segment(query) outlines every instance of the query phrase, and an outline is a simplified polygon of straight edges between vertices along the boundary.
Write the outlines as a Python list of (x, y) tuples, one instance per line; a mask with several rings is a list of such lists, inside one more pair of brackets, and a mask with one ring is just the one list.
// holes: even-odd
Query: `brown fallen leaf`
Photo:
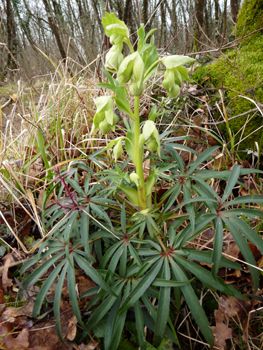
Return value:
[(96, 349), (99, 343), (100, 342), (95, 341), (93, 342), (91, 342), (88, 344), (87, 345), (83, 343), (80, 345), (78, 347), (79, 350), (92, 350)]
[(232, 338), (232, 329), (228, 328), (228, 319), (225, 318), (225, 314), (224, 310), (215, 310), (214, 312), (216, 324), (217, 325), (210, 328), (212, 329), (214, 336), (214, 342), (215, 340), (214, 346), (220, 349), (220, 350), (224, 350), (226, 346), (226, 340)]
[(1, 345), (1, 349), (6, 350), (28, 350), (29, 346), (29, 332), (28, 328), (24, 328), (18, 335), (15, 339), (11, 331), (15, 331), (13, 325), (9, 322), (3, 322), (2, 324), (1, 322), (0, 333)]
[(14, 323), (16, 318), (18, 318), (22, 316), (30, 317), (31, 319), (32, 315), (33, 309), (34, 304), (31, 302), (29, 302), (23, 306), (18, 308), (12, 307), (8, 307), (3, 313), (1, 318), (5, 321), (7, 321), (11, 323)]
[(68, 338), (71, 342), (72, 341), (75, 339), (77, 331), (77, 322), (78, 322), (76, 317), (75, 315), (71, 317), (68, 323), (69, 334), (68, 332), (67, 336), (67, 340)]
[(1, 271), (0, 269), (0, 276), (2, 276), (2, 285), (4, 292), (7, 292), (7, 288), (11, 286), (12, 286), (13, 282), (11, 278), (10, 280), (8, 277), (8, 273), (10, 264), (14, 263), (15, 262), (13, 257), (12, 254), (8, 253), (3, 259), (4, 265), (4, 269)]

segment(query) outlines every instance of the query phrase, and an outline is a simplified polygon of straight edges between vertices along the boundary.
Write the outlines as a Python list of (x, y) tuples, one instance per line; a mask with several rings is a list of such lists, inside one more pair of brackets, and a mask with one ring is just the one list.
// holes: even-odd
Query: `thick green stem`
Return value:
[(134, 143), (135, 161), (136, 173), (139, 177), (140, 181), (140, 185), (138, 187), (138, 194), (139, 202), (141, 210), (145, 209), (147, 208), (146, 199), (146, 195), (144, 178), (143, 171), (143, 156), (142, 147), (143, 146), (139, 147), (140, 127), (139, 106), (139, 96), (135, 96), (134, 113)]

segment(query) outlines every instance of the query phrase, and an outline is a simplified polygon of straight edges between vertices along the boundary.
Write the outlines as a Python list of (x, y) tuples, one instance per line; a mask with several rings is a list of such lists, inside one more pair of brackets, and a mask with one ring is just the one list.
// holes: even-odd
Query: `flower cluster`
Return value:
[(117, 115), (113, 112), (113, 101), (111, 96), (102, 96), (95, 99), (96, 107), (97, 105), (97, 110), (93, 120), (93, 124), (92, 128), (91, 133), (96, 129), (98, 128), (100, 129), (102, 133), (107, 134), (111, 131), (115, 131), (115, 127), (118, 120), (118, 119)]

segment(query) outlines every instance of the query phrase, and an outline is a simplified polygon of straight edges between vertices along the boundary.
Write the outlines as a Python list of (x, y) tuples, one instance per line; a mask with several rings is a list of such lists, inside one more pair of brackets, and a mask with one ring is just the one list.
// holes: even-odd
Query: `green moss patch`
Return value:
[[(259, 31), (250, 36), (241, 40), (238, 48), (229, 50), (214, 63), (199, 68), (193, 73), (192, 78), (204, 86), (217, 88), (224, 87), (226, 99), (225, 103), (228, 108), (229, 117), (243, 113), (252, 109), (256, 108), (256, 105), (247, 98), (250, 98), (256, 102), (263, 103), (263, 31)], [(254, 149), (255, 140), (260, 143), (263, 128), (249, 136), (254, 131), (263, 125), (263, 118), (259, 112), (255, 116), (249, 115), (237, 118), (230, 122), (230, 127), (233, 135), (238, 133), (235, 139), (235, 143), (240, 140), (241, 130), (246, 124), (242, 138), (248, 137), (239, 145), (239, 150)], [(244, 35), (244, 28), (247, 35), (257, 29), (262, 27), (263, 19), (263, 0), (259, 1), (247, 1), (244, 2), (239, 15), (237, 27), (235, 29), (239, 36)], [(221, 130), (226, 137), (227, 133), (224, 126)], [(252, 118), (246, 125), (247, 120), (252, 117)]]

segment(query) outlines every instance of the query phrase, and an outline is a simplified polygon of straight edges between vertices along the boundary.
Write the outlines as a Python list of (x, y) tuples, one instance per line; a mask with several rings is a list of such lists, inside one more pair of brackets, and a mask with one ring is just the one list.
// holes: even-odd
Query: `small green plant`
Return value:
[[(122, 337), (129, 312), (135, 318), (133, 340), (141, 349), (145, 350), (147, 346), (144, 329), (146, 325), (153, 333), (152, 344), (157, 348), (166, 337), (178, 343), (171, 306), (179, 312), (181, 307), (181, 293), (206, 341), (213, 346), (213, 335), (208, 319), (195, 291), (195, 276), (204, 286), (241, 299), (247, 299), (237, 290), (217, 276), (219, 267), (241, 269), (240, 265), (222, 257), (223, 232), (226, 227), (230, 231), (248, 264), (256, 292), (259, 285), (259, 277), (256, 262), (247, 242), (253, 242), (263, 254), (263, 242), (260, 236), (240, 218), (244, 215), (254, 219), (263, 216), (261, 210), (248, 208), (239, 204), (263, 203), (263, 196), (258, 195), (239, 197), (229, 201), (233, 189), (239, 181), (239, 177), (252, 171), (235, 165), (232, 171), (219, 172), (205, 169), (199, 170), (200, 165), (210, 159), (217, 147), (209, 148), (200, 155), (187, 147), (177, 143), (186, 137), (176, 137), (165, 140), (168, 132), (159, 135), (155, 122), (160, 112), (153, 106), (147, 120), (140, 122), (140, 97), (144, 92), (151, 76), (157, 72), (159, 63), (165, 66), (163, 85), (170, 99), (178, 97), (183, 80), (189, 81), (187, 70), (182, 64), (192, 63), (193, 59), (183, 56), (167, 56), (159, 59), (153, 37), (147, 42), (153, 31), (146, 35), (143, 24), (138, 31), (138, 47), (135, 53), (130, 42), (128, 27), (113, 14), (106, 13), (103, 24), (112, 46), (106, 57), (105, 74), (109, 81), (98, 85), (113, 92), (113, 94), (99, 97), (95, 101), (97, 108), (93, 121), (92, 134), (99, 130), (104, 134), (115, 130), (118, 120), (114, 112), (114, 102), (119, 110), (128, 115), (123, 120), (126, 128), (123, 135), (113, 140), (102, 150), (95, 152), (88, 157), (89, 163), (98, 165), (104, 170), (97, 174), (83, 161), (73, 161), (68, 171), (55, 169), (57, 177), (50, 185), (43, 198), (43, 209), (50, 193), (57, 192), (58, 200), (51, 208), (43, 212), (43, 225), (51, 238), (40, 245), (39, 253), (22, 266), (21, 273), (40, 260), (46, 259), (23, 283), (23, 288), (29, 288), (52, 266), (56, 266), (43, 284), (34, 304), (33, 317), (39, 313), (44, 299), (53, 282), (59, 277), (54, 300), (54, 313), (58, 321), (56, 327), (61, 340), (60, 303), (63, 284), (66, 278), (72, 307), (85, 335), (100, 328), (106, 350), (117, 350)], [(81, 269), (98, 285), (80, 296), (92, 296), (87, 308), (92, 311), (88, 319), (83, 319), (79, 308), (75, 285), (75, 268)], [(191, 248), (191, 242), (210, 225), (214, 230), (214, 251), (201, 251)], [(221, 198), (210, 184), (211, 178), (217, 178), (228, 182)], [(177, 151), (178, 146), (197, 155), (196, 160), (187, 166)], [(100, 158), (112, 147), (115, 167), (111, 169), (105, 168)], [(170, 188), (158, 199), (157, 187), (164, 181), (169, 182)], [(125, 59), (122, 54), (123, 44), (127, 44), (132, 52)], [(150, 159), (150, 169), (146, 176), (143, 169), (143, 161)], [(79, 184), (79, 178), (82, 171), (87, 174), (82, 188)], [(118, 159), (124, 152), (128, 155), (126, 163), (118, 163)], [(200, 262), (212, 265), (212, 271), (200, 266)], [(99, 263), (96, 270), (91, 264), (95, 262)], [(153, 297), (156, 301), (155, 307), (152, 302)]]

